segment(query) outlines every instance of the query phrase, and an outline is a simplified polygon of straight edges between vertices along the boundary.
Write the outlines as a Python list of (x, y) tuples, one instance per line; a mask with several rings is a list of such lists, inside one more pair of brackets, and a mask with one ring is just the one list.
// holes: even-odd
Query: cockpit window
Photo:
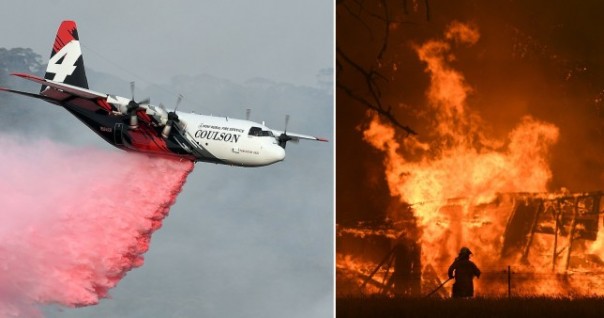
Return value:
[(249, 133), (250, 136), (267, 136), (274, 137), (272, 131), (267, 130), (263, 130), (259, 127), (251, 127)]
[(259, 127), (251, 127), (249, 133), (250, 136), (261, 136), (262, 129)]
[(273, 133), (270, 131), (263, 131), (265, 130), (261, 131), (261, 136), (267, 136), (274, 137)]

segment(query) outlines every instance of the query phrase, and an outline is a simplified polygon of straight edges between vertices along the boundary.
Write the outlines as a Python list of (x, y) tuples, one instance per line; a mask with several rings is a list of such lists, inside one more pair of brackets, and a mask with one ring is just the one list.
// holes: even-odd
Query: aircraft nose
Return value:
[(271, 150), (271, 156), (272, 158), (275, 162), (284, 160), (285, 156), (285, 149), (279, 146), (273, 146)]

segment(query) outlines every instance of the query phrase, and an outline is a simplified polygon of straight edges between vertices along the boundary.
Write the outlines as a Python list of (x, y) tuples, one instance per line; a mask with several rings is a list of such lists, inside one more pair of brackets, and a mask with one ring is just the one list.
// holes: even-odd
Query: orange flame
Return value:
[[(548, 162), (549, 148), (558, 141), (559, 131), (555, 125), (527, 116), (523, 117), (514, 129), (503, 139), (487, 136), (484, 121), (468, 106), (467, 99), (472, 90), (461, 73), (449, 65), (455, 58), (451, 52), (452, 42), (469, 45), (475, 44), (481, 38), (476, 27), (453, 21), (445, 33), (445, 39), (428, 41), (415, 47), (419, 59), (426, 64), (425, 72), (430, 76), (430, 85), (427, 91), (428, 108), (432, 111), (435, 119), (427, 136), (410, 136), (398, 141), (393, 126), (372, 115), (369, 124), (363, 132), (364, 140), (383, 153), (387, 183), (391, 194), (402, 202), (413, 205), (414, 212), (421, 235), (418, 242), (421, 246), (423, 267), (429, 266), (443, 276), (461, 246), (467, 246), (474, 251), (476, 263), (483, 267), (504, 269), (499, 256), (507, 220), (514, 204), (513, 199), (497, 196), (502, 193), (527, 192), (545, 192), (552, 175)], [(533, 278), (523, 288), (525, 294), (563, 295), (570, 287), (583, 293), (589, 293), (581, 287), (588, 277), (578, 275), (562, 284), (551, 272), (551, 265), (546, 265), (547, 254), (551, 263), (551, 247), (553, 243), (552, 237), (536, 236), (534, 241), (535, 251), (529, 266), (516, 260), (511, 260), (513, 267), (531, 275), (546, 271), (550, 276), (540, 280)], [(604, 252), (604, 234), (591, 249)], [(497, 292), (479, 283), (484, 295)], [(491, 204), (498, 197), (499, 203)]]

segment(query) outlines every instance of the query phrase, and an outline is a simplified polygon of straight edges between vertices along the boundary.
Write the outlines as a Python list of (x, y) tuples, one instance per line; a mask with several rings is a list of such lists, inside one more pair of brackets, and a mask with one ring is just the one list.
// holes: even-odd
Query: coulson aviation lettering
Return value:
[(238, 142), (239, 138), (240, 138), (240, 134), (231, 133), (229, 132), (225, 132), (206, 130), (201, 129), (201, 130), (196, 131), (195, 136), (195, 138), (212, 140), (230, 142), (234, 143)]
[(223, 127), (204, 124), (200, 124), (199, 127), (200, 129), (195, 132), (195, 138), (212, 140), (228, 142), (237, 143), (241, 135), (240, 133), (244, 133), (243, 129), (236, 128), (224, 126)]

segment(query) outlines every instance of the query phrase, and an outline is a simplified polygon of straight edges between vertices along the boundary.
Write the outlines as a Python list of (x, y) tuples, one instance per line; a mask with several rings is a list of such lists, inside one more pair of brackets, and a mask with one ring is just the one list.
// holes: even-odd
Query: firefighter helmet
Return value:
[(472, 253), (469, 248), (465, 247), (462, 247), (460, 250), (459, 254), (462, 255), (471, 255)]

